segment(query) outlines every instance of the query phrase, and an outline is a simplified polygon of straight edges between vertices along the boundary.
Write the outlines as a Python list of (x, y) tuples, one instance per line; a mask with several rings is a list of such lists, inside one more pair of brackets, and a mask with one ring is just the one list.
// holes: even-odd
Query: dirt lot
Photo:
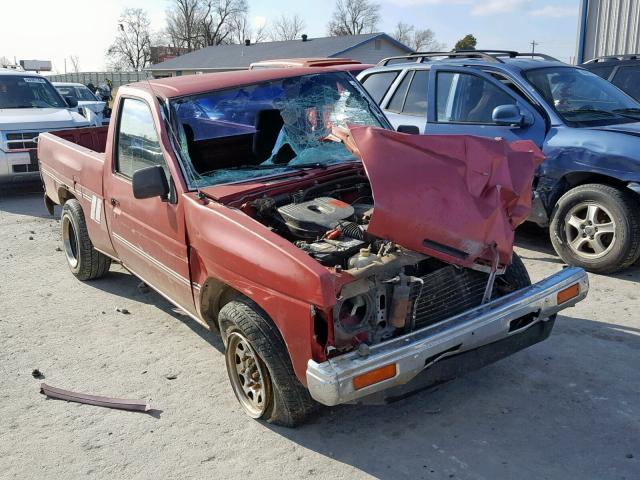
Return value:
[[(154, 292), (142, 293), (137, 289), (138, 281), (117, 265), (104, 280), (84, 284), (76, 281), (67, 268), (60, 247), (58, 220), (47, 216), (39, 194), (10, 193), (0, 196), (0, 438), (0, 478), (103, 478), (116, 479), (177, 478), (252, 478), (515, 479), (640, 479), (640, 267), (615, 277), (592, 276), (590, 298), (558, 319), (550, 340), (468, 376), (384, 407), (343, 406), (322, 411), (310, 424), (293, 431), (253, 421), (240, 412), (227, 381), (220, 340), (180, 313)], [(149, 415), (49, 400), (39, 394), (39, 381), (30, 375), (38, 367), (52, 386), (132, 398), (148, 398), (159, 413)], [(561, 268), (544, 233), (532, 227), (519, 234), (517, 251), (523, 256), (534, 281)], [(116, 307), (129, 309), (129, 316), (116, 312)]]

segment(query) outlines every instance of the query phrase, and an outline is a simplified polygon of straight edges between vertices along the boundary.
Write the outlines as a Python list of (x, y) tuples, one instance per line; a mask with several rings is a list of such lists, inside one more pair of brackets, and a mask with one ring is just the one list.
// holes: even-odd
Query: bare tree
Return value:
[(206, 46), (218, 45), (224, 43), (230, 43), (233, 33), (234, 27), (239, 20), (248, 13), (248, 6), (246, 0), (205, 0), (203, 4), (201, 18), (201, 28), (203, 45)]
[(166, 33), (174, 47), (185, 47), (189, 52), (200, 47), (200, 36), (201, 4), (200, 0), (172, 0), (171, 4), (166, 13), (167, 17), (167, 22)]
[(376, 30), (380, 21), (380, 4), (376, 3), (371, 0), (337, 0), (332, 19), (329, 23), (328, 28), (329, 34), (332, 36), (355, 35), (365, 33), (371, 33)]
[(11, 65), (14, 63), (8, 58), (9, 57), (4, 56), (0, 56), (0, 67)]
[(268, 37), (268, 28), (266, 23), (265, 23), (258, 27), (253, 27), (247, 15), (243, 15), (234, 19), (232, 26), (231, 43), (241, 44), (248, 40), (252, 43), (259, 43), (265, 41)]
[(79, 56), (77, 55), (70, 55), (69, 58), (71, 66), (71, 69), (73, 73), (79, 73), (80, 71)]
[(412, 25), (403, 22), (399, 22), (396, 27), (392, 35), (392, 37), (416, 51), (442, 51), (446, 49), (446, 45), (437, 41), (436, 41), (434, 32), (430, 29), (417, 29)]
[(150, 34), (150, 20), (145, 10), (136, 8), (125, 8), (119, 20), (118, 27), (118, 32), (115, 41), (108, 49), (107, 54), (111, 68), (116, 70), (126, 68), (130, 68), (138, 71), (141, 70), (150, 64), (150, 49), (151, 45)]
[(273, 23), (270, 37), (272, 41), (279, 41), (294, 40), (300, 36), (305, 28), (305, 21), (297, 14), (290, 16), (283, 14), (272, 22)]

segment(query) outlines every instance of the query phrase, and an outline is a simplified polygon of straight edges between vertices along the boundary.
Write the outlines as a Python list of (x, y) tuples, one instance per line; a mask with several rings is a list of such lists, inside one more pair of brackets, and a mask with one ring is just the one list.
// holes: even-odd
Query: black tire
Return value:
[[(218, 321), (225, 340), (225, 356), (228, 375), (236, 397), (246, 413), (254, 418), (260, 418), (274, 424), (289, 427), (294, 427), (304, 422), (307, 417), (317, 406), (306, 389), (295, 376), (287, 349), (277, 329), (257, 305), (247, 299), (237, 299), (226, 304), (219, 312)], [(244, 385), (244, 381), (237, 380), (244, 375), (238, 373), (236, 365), (240, 365), (240, 360), (232, 344), (241, 337), (247, 340), (252, 350), (251, 354), (257, 354), (257, 368), (260, 372), (259, 383), (265, 387), (259, 391), (264, 391), (263, 406), (255, 409), (246, 406), (247, 395), (241, 391), (240, 384)]]
[(496, 296), (502, 296), (517, 290), (531, 286), (531, 280), (525, 265), (520, 257), (514, 252), (513, 252), (511, 264), (505, 270), (504, 274), (497, 276), (495, 284)]
[[(572, 188), (559, 199), (551, 215), (550, 236), (555, 251), (567, 264), (581, 267), (590, 272), (604, 274), (613, 273), (631, 266), (640, 256), (640, 202), (633, 194), (612, 186), (600, 184), (588, 184)], [(612, 233), (604, 233), (595, 226), (611, 225)], [(594, 222), (588, 219), (593, 215), (599, 216), (598, 220)]]
[(111, 262), (110, 258), (95, 250), (89, 236), (87, 229), (84, 215), (80, 203), (75, 199), (70, 199), (64, 205), (62, 209), (61, 220), (63, 243), (63, 249), (69, 266), (73, 274), (80, 280), (85, 281), (97, 279), (103, 277), (109, 270)]

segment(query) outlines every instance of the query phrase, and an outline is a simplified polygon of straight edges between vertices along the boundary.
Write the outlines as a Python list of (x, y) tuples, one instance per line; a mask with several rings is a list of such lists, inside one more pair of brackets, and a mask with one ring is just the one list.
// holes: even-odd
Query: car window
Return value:
[(601, 66), (587, 67), (588, 70), (592, 72), (605, 79), (608, 79), (610, 75), (615, 67), (615, 65), (603, 65)]
[(586, 127), (625, 123), (636, 121), (640, 110), (640, 104), (611, 83), (589, 71), (579, 68), (560, 66), (562, 67), (547, 67), (530, 70), (525, 72), (525, 77), (536, 90), (543, 96), (545, 100), (563, 119), (569, 125), (575, 127)]
[(636, 99), (640, 101), (640, 65), (636, 66), (628, 66), (620, 67), (612, 81), (612, 83)]
[(97, 97), (86, 87), (84, 86), (80, 86), (82, 87), (75, 87), (76, 96), (78, 100), (83, 101), (97, 101)]
[(377, 104), (381, 102), (393, 81), (397, 78), (399, 71), (384, 71), (386, 72), (373, 73), (365, 77), (361, 83), (372, 97)]
[(394, 93), (387, 107), (387, 110), (399, 113), (401, 112), (404, 106), (406, 96), (409, 85), (413, 76), (413, 72), (409, 71), (405, 76)]
[(161, 165), (166, 170), (166, 166), (160, 146), (159, 139), (153, 121), (151, 111), (145, 102), (137, 99), (125, 98), (122, 102), (117, 140), (117, 155), (115, 168), (117, 172), (130, 179), (137, 170), (156, 165)]
[(50, 83), (45, 79), (37, 76), (7, 75), (0, 75), (0, 109), (44, 108), (68, 108), (60, 95)]
[(477, 75), (463, 73), (443, 72), (438, 72), (436, 87), (437, 121), (443, 123), (472, 123), (495, 124), (492, 118), (493, 110), (497, 107), (503, 105), (516, 105), (515, 99), (487, 80)]
[(420, 70), (415, 72), (412, 82), (407, 94), (405, 103), (402, 111), (406, 114), (423, 116), (426, 115), (427, 109), (427, 100), (428, 78), (429, 72), (426, 70)]

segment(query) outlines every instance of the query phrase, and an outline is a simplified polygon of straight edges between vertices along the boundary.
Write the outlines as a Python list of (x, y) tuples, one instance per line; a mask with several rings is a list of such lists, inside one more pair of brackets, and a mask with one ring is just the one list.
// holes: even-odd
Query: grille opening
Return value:
[(414, 324), (414, 328), (419, 329), (466, 311), (481, 304), (487, 280), (487, 274), (466, 269), (461, 270), (449, 265), (421, 277), (424, 283), (414, 282), (412, 286), (411, 297), (412, 307), (407, 324)]
[(517, 319), (510, 321), (509, 328), (508, 332), (516, 331), (528, 326), (533, 323), (535, 319), (535, 314), (531, 313)]
[(462, 345), (463, 344), (459, 344), (430, 357), (428, 357), (425, 361), (425, 366), (429, 366), (430, 364), (434, 363), (442, 357), (448, 354), (456, 351), (460, 349)]

